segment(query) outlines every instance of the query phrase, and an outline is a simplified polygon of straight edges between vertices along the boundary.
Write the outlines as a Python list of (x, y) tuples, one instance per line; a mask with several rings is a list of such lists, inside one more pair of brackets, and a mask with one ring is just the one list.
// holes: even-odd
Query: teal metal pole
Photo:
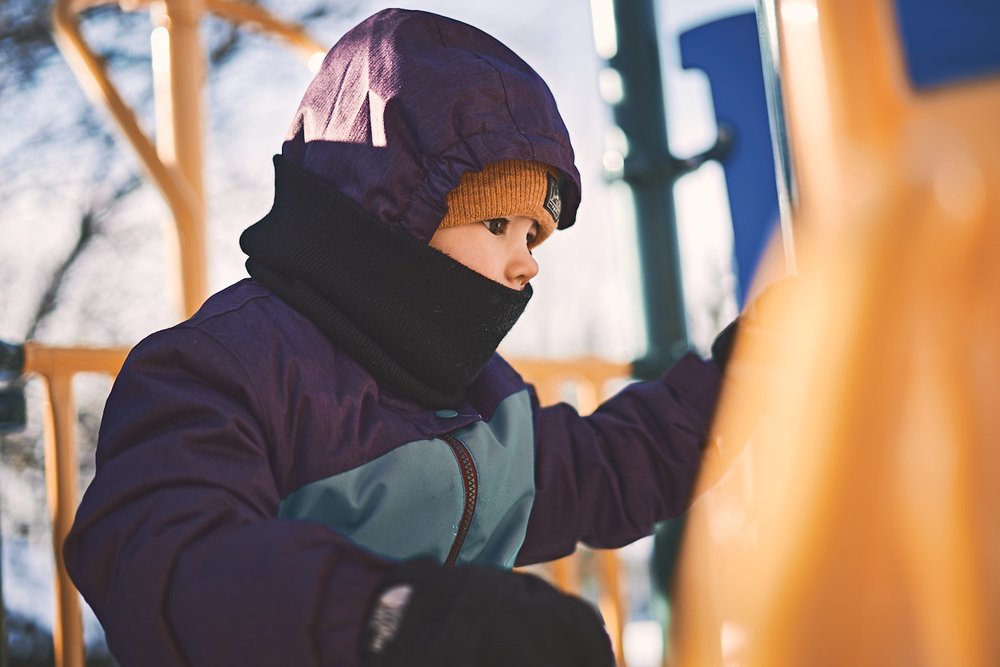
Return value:
[[(629, 186), (634, 203), (646, 328), (646, 354), (633, 362), (633, 375), (643, 380), (659, 376), (689, 349), (673, 190), (679, 178), (709, 160), (719, 160), (728, 152), (732, 139), (729, 129), (721, 126), (715, 144), (702, 154), (686, 159), (679, 159), (671, 154), (669, 147), (664, 86), (660, 63), (654, 0), (592, 0), (593, 17), (598, 51), (612, 71), (611, 81), (620, 81), (621, 91), (611, 98), (614, 120), (626, 137), (628, 149), (622, 160), (620, 178)], [(666, 584), (672, 576), (684, 520), (676, 520), (657, 525), (652, 567), (659, 591), (668, 601), (670, 589)]]
[[(616, 47), (607, 59), (608, 67), (616, 71), (621, 81), (622, 94), (613, 107), (614, 120), (627, 138), (628, 150), (622, 165), (621, 178), (629, 186), (634, 201), (646, 328), (647, 352), (632, 364), (636, 377), (647, 378), (658, 376), (688, 349), (688, 341), (673, 193), (674, 182), (690, 168), (669, 153), (664, 94), (653, 0), (608, 0), (612, 3)], [(596, 29), (612, 29), (606, 25)]]

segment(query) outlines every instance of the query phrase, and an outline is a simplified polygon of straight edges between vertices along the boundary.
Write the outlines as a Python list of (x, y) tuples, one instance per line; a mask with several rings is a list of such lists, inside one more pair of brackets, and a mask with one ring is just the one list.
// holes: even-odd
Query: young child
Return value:
[(463, 23), (420, 11), (386, 10), (359, 24), (333, 47), (303, 100), (276, 163), (274, 208), (241, 236), (250, 277), (212, 296), (192, 319), (139, 342), (123, 367), (105, 408), (95, 474), (64, 550), (69, 572), (105, 628), (109, 647), (122, 665), (610, 666), (614, 659), (600, 619), (588, 605), (510, 567), (565, 557), (580, 540), (596, 547), (619, 547), (650, 533), (653, 523), (681, 514), (689, 501), (721, 376), (716, 364), (689, 354), (659, 380), (633, 384), (585, 418), (564, 404), (541, 409), (534, 392), (495, 351), (532, 296), (529, 281), (539, 271), (530, 249), (575, 221), (581, 186), (568, 135), (549, 89), (533, 70), (499, 41)]

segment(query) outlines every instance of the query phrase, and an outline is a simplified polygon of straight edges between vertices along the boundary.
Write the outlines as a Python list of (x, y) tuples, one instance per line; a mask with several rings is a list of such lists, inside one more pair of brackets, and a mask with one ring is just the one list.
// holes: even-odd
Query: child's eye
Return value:
[(492, 235), (498, 236), (502, 235), (506, 231), (509, 221), (503, 218), (496, 218), (487, 220), (483, 221), (483, 223)]
[(537, 223), (533, 225), (527, 236), (526, 242), (530, 247), (535, 241), (538, 237), (538, 227)]

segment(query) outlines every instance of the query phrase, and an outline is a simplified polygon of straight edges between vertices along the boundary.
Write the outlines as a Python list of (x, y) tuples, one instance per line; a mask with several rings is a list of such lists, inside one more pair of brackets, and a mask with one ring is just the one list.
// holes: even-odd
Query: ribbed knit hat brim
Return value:
[(538, 234), (530, 245), (534, 247), (541, 243), (557, 228), (561, 205), (559, 190), (559, 180), (554, 171), (546, 165), (532, 161), (509, 160), (489, 164), (484, 170), (462, 174), (459, 185), (447, 194), (448, 211), (440, 224), (441, 228), (450, 227), (493, 219), (523, 216), (535, 220), (539, 225)]

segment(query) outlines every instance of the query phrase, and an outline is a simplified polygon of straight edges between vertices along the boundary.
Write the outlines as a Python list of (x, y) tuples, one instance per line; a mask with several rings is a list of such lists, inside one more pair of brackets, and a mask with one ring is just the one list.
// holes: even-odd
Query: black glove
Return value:
[(740, 322), (740, 317), (738, 316), (717, 335), (711, 346), (711, 351), (712, 359), (718, 367), (720, 372), (724, 374), (735, 342)]
[(614, 658), (609, 638), (597, 611), (581, 600), (560, 592), (536, 576), (477, 566), (443, 567), (427, 559), (405, 563), (387, 578), (376, 597), (363, 640), (362, 664), (368, 667), (614, 667)]

